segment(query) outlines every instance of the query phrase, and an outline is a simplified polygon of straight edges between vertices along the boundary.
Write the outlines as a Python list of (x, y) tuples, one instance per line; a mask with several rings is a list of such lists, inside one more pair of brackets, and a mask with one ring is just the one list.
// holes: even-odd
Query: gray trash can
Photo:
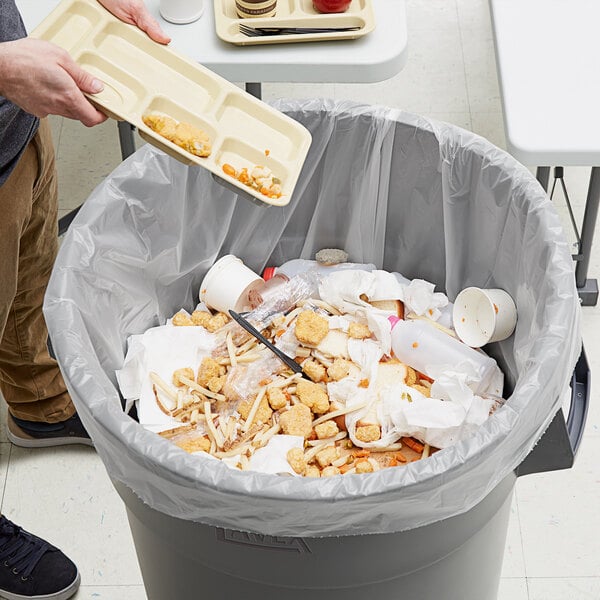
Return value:
[[(246, 598), (393, 598), (461, 600), (496, 599), (515, 473), (569, 467), (585, 417), (588, 369), (580, 356), (579, 307), (570, 253), (556, 214), (535, 179), (511, 157), (470, 132), (391, 109), (338, 101), (283, 101), (276, 105), (311, 130), (313, 143), (295, 193), (288, 207), (267, 209), (251, 204), (219, 185), (202, 169), (185, 167), (149, 146), (143, 148), (118, 167), (86, 202), (62, 244), (44, 304), (53, 344), (74, 401), (116, 488), (125, 503), (149, 600), (185, 600), (207, 594), (241, 593)], [(255, 270), (296, 257), (308, 258), (322, 247), (344, 247), (355, 262), (372, 262), (385, 269), (433, 281), (452, 298), (466, 285), (505, 288), (516, 301), (519, 319), (514, 337), (488, 347), (505, 372), (507, 402), (470, 438), (414, 464), (361, 476), (344, 476), (318, 480), (231, 471), (224, 464), (191, 456), (143, 428), (123, 412), (114, 372), (122, 366), (128, 337), (156, 325), (182, 307), (193, 309), (202, 276), (219, 255), (235, 253)], [(559, 410), (567, 396), (574, 400), (567, 427)], [(554, 442), (549, 452), (541, 437), (547, 429)], [(290, 152), (283, 146), (270, 152)]]

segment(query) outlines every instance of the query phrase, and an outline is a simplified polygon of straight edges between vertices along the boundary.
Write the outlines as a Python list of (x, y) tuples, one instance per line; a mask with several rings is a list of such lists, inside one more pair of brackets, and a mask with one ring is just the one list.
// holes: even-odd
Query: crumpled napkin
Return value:
[(271, 474), (286, 473), (297, 476), (287, 460), (287, 454), (290, 449), (295, 448), (304, 449), (304, 438), (300, 436), (282, 435), (274, 435), (265, 446), (256, 450), (249, 460), (248, 469), (254, 471)]
[(371, 305), (359, 297), (363, 295), (371, 301), (403, 299), (403, 286), (391, 272), (376, 270), (371, 272), (359, 270), (337, 271), (322, 280), (319, 286), (319, 294), (321, 298), (342, 312), (354, 315), (359, 308), (374, 309)]
[(195, 372), (203, 357), (210, 355), (217, 337), (200, 327), (176, 327), (169, 324), (152, 328), (140, 335), (131, 336), (128, 340), (128, 350), (122, 369), (115, 372), (121, 391), (127, 402), (126, 411), (130, 408), (133, 401), (138, 399), (138, 415), (140, 424), (153, 431), (157, 432), (183, 425), (160, 410), (156, 402), (148, 373), (154, 371), (169, 384), (175, 370), (190, 366)]
[(442, 314), (440, 310), (448, 305), (448, 299), (446, 295), (440, 292), (434, 292), (435, 284), (419, 279), (413, 279), (408, 286), (404, 287), (404, 300), (405, 306), (408, 310), (420, 316), (425, 316), (435, 321), (437, 321)]
[[(467, 377), (464, 373), (446, 372), (433, 384), (430, 399), (414, 388), (401, 383), (379, 386), (375, 385), (376, 378), (372, 378), (368, 388), (361, 387), (359, 377), (349, 377), (327, 384), (328, 393), (332, 401), (347, 407), (367, 405), (345, 416), (350, 439), (358, 446), (368, 448), (383, 448), (396, 442), (403, 436), (414, 436), (435, 447), (444, 448), (471, 435), (488, 417), (491, 409), (495, 402), (495, 398), (484, 398), (474, 394), (467, 384)], [(366, 443), (355, 438), (356, 428), (360, 422), (378, 424), (381, 428), (381, 439)]]

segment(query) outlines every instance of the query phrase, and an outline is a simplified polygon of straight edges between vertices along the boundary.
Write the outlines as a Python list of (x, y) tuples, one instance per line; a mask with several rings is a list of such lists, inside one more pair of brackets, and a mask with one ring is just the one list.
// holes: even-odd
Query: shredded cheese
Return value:
[(227, 349), (231, 366), (234, 367), (237, 365), (236, 353), (232, 338), (232, 334), (230, 330), (226, 337), (226, 341)]
[(266, 387), (262, 387), (259, 391), (255, 399), (242, 430), (243, 432), (247, 432), (252, 424), (257, 412), (261, 402), (264, 396), (266, 391)]
[(210, 398), (221, 401), (225, 401), (227, 399), (223, 394), (215, 393), (201, 386), (195, 382), (181, 375), (179, 380), (190, 388)]
[(345, 438), (348, 434), (344, 431), (345, 432), (340, 432), (333, 437), (327, 438), (320, 440), (310, 440), (306, 443), (311, 446), (315, 446), (324, 443), (327, 445), (327, 443), (335, 443), (335, 442)]
[(346, 414), (360, 410), (368, 406), (369, 402), (355, 404), (351, 407), (347, 407), (325, 414), (318, 418), (314, 420), (312, 424), (313, 428), (317, 425), (324, 422)]
[(269, 384), (266, 388), (283, 388), (288, 386), (292, 383), (302, 378), (302, 373), (296, 373), (282, 380), (277, 380)]
[(150, 378), (153, 383), (166, 394), (173, 403), (176, 404), (177, 400), (176, 394), (164, 380), (155, 372), (150, 372)]
[(212, 436), (218, 448), (222, 448), (224, 442), (223, 438), (221, 434), (216, 428), (214, 424), (211, 412), (210, 402), (206, 401), (204, 404), (204, 412), (208, 431)]

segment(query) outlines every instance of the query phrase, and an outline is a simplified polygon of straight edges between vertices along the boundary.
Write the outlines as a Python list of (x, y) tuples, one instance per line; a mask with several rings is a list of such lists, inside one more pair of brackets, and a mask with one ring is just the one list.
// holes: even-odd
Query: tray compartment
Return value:
[(252, 141), (253, 146), (259, 148), (264, 157), (264, 150), (269, 150), (271, 156), (275, 156), (282, 161), (294, 160), (296, 153), (304, 144), (304, 139), (301, 133), (290, 124), (274, 119), (272, 114), (265, 106), (252, 102), (244, 95), (240, 93), (230, 93), (216, 112), (216, 118), (224, 135)]
[[(237, 138), (229, 137), (224, 139), (222, 143), (215, 154), (215, 161), (218, 167), (215, 173), (224, 179), (232, 181), (237, 181), (224, 173), (222, 169), (223, 164), (228, 163), (234, 167), (238, 171), (245, 167), (250, 173), (255, 166), (265, 166), (272, 170), (273, 176), (280, 179), (284, 195), (289, 195), (290, 192), (289, 185), (290, 174), (288, 168), (271, 152), (268, 157), (259, 149)], [(263, 195), (242, 184), (242, 189), (247, 189), (251, 193), (256, 193), (260, 199)]]
[(49, 27), (38, 36), (42, 39), (49, 40), (73, 54), (81, 42), (94, 28), (97, 24), (100, 18), (100, 12), (85, 2), (75, 2), (65, 10), (60, 15)]
[[(163, 48), (150, 40), (145, 35), (129, 26), (121, 23), (110, 23), (99, 32), (95, 39), (97, 51), (110, 60), (114, 60), (123, 69), (130, 72), (144, 73), (147, 88), (157, 90), (175, 90), (178, 97), (186, 97), (198, 112), (208, 112), (216, 103), (221, 93), (219, 83), (210, 73), (206, 73), (175, 54), (162, 52)], [(168, 69), (152, 68), (148, 61), (148, 54)]]
[(179, 104), (164, 96), (159, 95), (152, 98), (150, 102), (146, 105), (140, 114), (140, 128), (144, 128), (148, 133), (154, 136), (163, 143), (174, 149), (184, 152), (186, 151), (152, 130), (141, 121), (141, 116), (147, 112), (157, 111), (173, 118), (178, 121), (188, 123), (201, 129), (208, 134), (211, 141), (212, 151), (210, 156), (205, 158), (189, 155), (196, 160), (202, 161), (211, 160), (214, 154), (215, 148), (219, 135), (213, 123), (197, 114), (191, 112)]
[[(243, 20), (239, 19), (231, 23), (227, 31), (228, 35), (247, 40), (268, 39), (266, 38), (254, 38), (248, 37), (240, 33), (238, 24), (243, 23), (252, 27), (268, 27), (272, 26), (283, 27), (306, 27), (310, 26), (329, 27), (358, 27), (362, 29), (366, 26), (366, 22), (362, 17), (353, 15), (321, 15), (318, 24), (310, 21), (304, 16), (295, 13), (289, 16), (278, 18), (276, 23), (266, 18), (247, 20)], [(289, 34), (285, 36), (278, 36), (269, 38), (273, 43), (282, 38), (292, 38), (297, 41), (301, 41), (301, 39), (307, 35), (316, 36), (325, 36), (329, 39), (334, 39), (339, 36), (348, 37), (349, 33), (359, 34), (361, 30), (354, 32), (329, 32), (318, 34)]]
[(109, 62), (94, 52), (86, 51), (77, 58), (77, 62), (80, 66), (100, 79), (104, 85), (104, 90), (92, 97), (93, 100), (111, 107), (111, 112), (121, 117), (139, 105), (147, 94), (141, 82), (129, 74), (123, 71), (113, 63)]

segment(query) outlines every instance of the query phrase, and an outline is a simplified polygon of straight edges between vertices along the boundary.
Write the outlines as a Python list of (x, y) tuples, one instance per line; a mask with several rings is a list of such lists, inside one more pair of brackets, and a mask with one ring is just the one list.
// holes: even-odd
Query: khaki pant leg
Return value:
[(57, 227), (58, 201), (54, 152), (48, 120), (42, 120), (39, 130), (8, 179), (0, 188), (0, 350), (0, 388), (12, 414), (25, 420), (51, 422), (63, 421), (73, 415), (75, 411), (56, 361), (50, 357), (47, 346), (48, 334), (42, 311), (43, 299), (58, 248)]

